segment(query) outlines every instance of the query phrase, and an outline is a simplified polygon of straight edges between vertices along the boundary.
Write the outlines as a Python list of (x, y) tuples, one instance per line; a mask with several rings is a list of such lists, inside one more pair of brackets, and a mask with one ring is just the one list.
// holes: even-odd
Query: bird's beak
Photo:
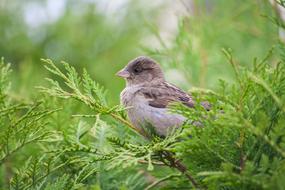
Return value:
[(116, 73), (117, 76), (124, 78), (129, 78), (130, 76), (130, 74), (127, 70), (123, 69)]

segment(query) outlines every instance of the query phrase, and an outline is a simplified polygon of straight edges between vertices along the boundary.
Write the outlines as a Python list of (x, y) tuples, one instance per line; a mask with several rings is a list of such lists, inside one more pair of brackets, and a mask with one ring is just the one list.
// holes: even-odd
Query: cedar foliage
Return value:
[[(30, 102), (14, 99), (10, 91), (9, 75), (11, 71), (8, 64), (1, 60), (0, 72), (0, 163), (5, 177), (6, 185), (2, 188), (15, 189), (189, 189), (193, 188), (202, 189), (283, 189), (285, 176), (285, 72), (285, 45), (281, 42), (268, 51), (264, 57), (254, 59), (250, 69), (240, 65), (232, 49), (225, 49), (221, 51), (235, 74), (235, 82), (230, 83), (224, 80), (220, 80), (217, 90), (192, 89), (191, 93), (197, 102), (207, 100), (212, 104), (212, 108), (209, 112), (198, 106), (194, 109), (189, 108), (182, 105), (174, 105), (170, 107), (171, 111), (183, 115), (190, 120), (199, 120), (204, 127), (196, 127), (188, 123), (165, 138), (161, 138), (150, 132), (144, 132), (136, 129), (129, 123), (125, 114), (125, 108), (119, 105), (111, 106), (106, 98), (106, 90), (90, 77), (86, 70), (78, 71), (67, 63), (56, 64), (50, 59), (42, 59), (46, 69), (54, 75), (47, 79), (50, 85), (37, 87), (42, 96), (41, 100)], [(177, 39), (183, 38), (179, 35), (186, 35), (182, 25)], [(280, 27), (284, 27), (278, 17), (273, 20)], [(11, 167), (13, 162), (22, 163)]]

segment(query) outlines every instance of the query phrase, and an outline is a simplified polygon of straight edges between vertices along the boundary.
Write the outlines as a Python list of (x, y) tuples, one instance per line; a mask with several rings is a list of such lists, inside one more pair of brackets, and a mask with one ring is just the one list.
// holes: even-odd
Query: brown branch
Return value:
[(187, 177), (190, 182), (192, 183), (193, 187), (197, 188), (201, 188), (198, 184), (198, 183), (190, 173), (187, 169), (187, 167), (183, 165), (180, 161), (175, 159), (172, 154), (173, 153), (165, 151), (161, 153), (165, 156), (164, 159), (165, 159), (170, 162), (168, 163), (162, 160), (164, 163), (170, 167), (175, 168)]

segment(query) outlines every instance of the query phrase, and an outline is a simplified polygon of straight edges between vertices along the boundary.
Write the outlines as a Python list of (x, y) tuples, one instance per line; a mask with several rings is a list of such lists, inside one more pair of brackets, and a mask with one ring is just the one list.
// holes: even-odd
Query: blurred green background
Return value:
[(221, 52), (222, 48), (231, 48), (242, 65), (250, 67), (254, 57), (262, 57), (269, 50), (276, 40), (277, 29), (263, 15), (272, 15), (272, 8), (269, 2), (264, 0), (246, 0), (242, 1), (228, 0), (212, 0), (156, 1), (146, 0), (142, 1), (120, 0), (105, 1), (101, 0), (86, 0), (82, 1), (68, 0), (0, 0), (0, 56), (4, 57), (6, 61), (11, 63), (13, 69), (12, 86), (15, 98), (31, 99), (36, 93), (35, 86), (44, 85), (44, 80), (48, 75), (39, 58), (49, 58), (60, 64), (61, 59), (76, 67), (80, 71), (85, 67), (95, 80), (107, 88), (109, 101), (113, 104), (118, 103), (120, 92), (124, 86), (124, 81), (116, 77), (115, 73), (120, 69), (131, 59), (139, 55), (148, 55), (159, 61), (164, 67), (168, 80), (185, 89), (192, 87), (215, 88), (220, 77), (230, 81), (233, 79), (233, 72)]
[[(36, 86), (48, 86), (45, 79), (54, 77), (48, 73), (40, 59), (45, 58), (51, 59), (62, 69), (61, 60), (66, 61), (76, 68), (80, 73), (85, 67), (94, 80), (107, 89), (108, 93), (107, 99), (112, 104), (119, 104), (119, 95), (125, 85), (124, 81), (115, 76), (116, 72), (126, 65), (130, 60), (140, 55), (147, 55), (157, 60), (162, 66), (165, 72), (167, 80), (186, 90), (195, 87), (217, 89), (220, 78), (230, 82), (234, 80), (234, 72), (222, 52), (223, 48), (230, 48), (237, 63), (248, 68), (252, 67), (255, 57), (263, 58), (272, 47), (279, 42), (279, 28), (270, 21), (271, 16), (276, 16), (276, 11), (269, 0), (175, 0), (81, 0), (0, 0), (0, 57), (4, 57), (6, 62), (10, 62), (13, 70), (11, 78), (12, 83), (8, 98), (13, 97), (17, 102), (38, 101), (45, 95), (37, 92)], [(86, 122), (77, 118), (71, 118), (71, 114), (89, 113), (89, 109), (73, 102), (62, 103), (61, 100), (52, 99), (44, 103), (50, 108), (64, 104), (63, 110), (48, 119), (52, 121), (48, 127), (62, 132), (67, 140), (70, 134), (74, 135), (81, 125), (93, 125), (93, 120)], [(10, 179), (11, 168), (20, 168), (29, 156), (44, 153), (36, 146), (32, 145), (11, 158), (6, 169), (2, 169), (0, 179), (0, 187), (3, 183), (7, 186)], [(114, 172), (113, 170), (108, 173), (102, 173), (102, 187), (109, 185), (113, 174), (118, 176), (119, 182), (132, 186), (125, 179), (125, 170)], [(125, 127), (118, 127), (115, 131), (119, 131), (122, 138), (129, 137)], [(92, 140), (86, 138), (85, 141), (89, 143), (97, 142), (91, 134)], [(273, 56), (272, 64), (278, 60)], [(164, 175), (165, 170), (156, 171)], [(134, 176), (132, 182), (137, 182)], [(65, 144), (65, 140), (59, 143)], [(113, 183), (115, 189), (117, 183)]]

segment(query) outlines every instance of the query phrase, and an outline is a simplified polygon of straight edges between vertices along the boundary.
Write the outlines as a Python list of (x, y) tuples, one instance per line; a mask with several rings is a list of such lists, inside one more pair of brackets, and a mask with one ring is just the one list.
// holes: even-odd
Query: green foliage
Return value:
[[(100, 71), (93, 72), (91, 65), (82, 70), (65, 62), (55, 63), (49, 59), (42, 59), (44, 66), (49, 73), (46, 83), (41, 84), (33, 91), (34, 95), (28, 99), (17, 95), (10, 87), (10, 83), (19, 72), (17, 70), (11, 73), (10, 65), (1, 60), (0, 71), (0, 189), (7, 189), (162, 189), (284, 189), (285, 171), (285, 45), (277, 40), (277, 27), (284, 27), (282, 19), (275, 15), (270, 3), (258, 3), (251, 1), (241, 4), (233, 16), (237, 3), (233, 1), (217, 1), (207, 14), (200, 16), (199, 11), (207, 12), (202, 7), (207, 1), (194, 1), (198, 11), (191, 17), (183, 17), (180, 21), (177, 35), (168, 47), (161, 38), (156, 30), (154, 35), (158, 37), (163, 46), (159, 49), (143, 48), (147, 52), (158, 57), (167, 71), (173, 69), (178, 69), (187, 80), (199, 87), (209, 86), (212, 90), (191, 87), (190, 92), (197, 103), (194, 110), (177, 103), (170, 107), (170, 111), (184, 115), (189, 121), (182, 127), (163, 138), (157, 136), (150, 131), (140, 131), (131, 125), (126, 116), (124, 107), (114, 104), (114, 99), (118, 97), (112, 90), (108, 93), (96, 76), (91, 75)], [(72, 12), (66, 11), (61, 19), (53, 26), (65, 26), (72, 32), (67, 35), (55, 29), (49, 32), (72, 47), (55, 53), (59, 56), (74, 54), (77, 31), (65, 21), (79, 23), (84, 20), (81, 25), (84, 29), (88, 23), (97, 23), (111, 33), (113, 26), (101, 21), (101, 15), (93, 18), (89, 8), (86, 14), (72, 16)], [(80, 31), (78, 35), (80, 39), (87, 36), (79, 45), (93, 51), (90, 39), (97, 39), (96, 56), (100, 54), (98, 47), (103, 44), (105, 38), (99, 38), (100, 26), (96, 34)], [(116, 55), (131, 49), (133, 45), (125, 46), (117, 52), (116, 49), (129, 33), (124, 34), (124, 29), (117, 38), (116, 44), (112, 44), (112, 38), (108, 40), (105, 51), (114, 51)], [(85, 53), (67, 58), (72, 63), (93, 61), (93, 54), (85, 59)], [(205, 100), (211, 103), (211, 110), (207, 111), (199, 104)], [(29, 53), (18, 51), (14, 58), (17, 62), (20, 57)], [(43, 53), (37, 51), (36, 55), (31, 55), (33, 60)], [(266, 18), (260, 17), (260, 13), (267, 14)], [(109, 87), (117, 85), (109, 81)], [(39, 72), (40, 77), (44, 78), (43, 72)], [(129, 37), (130, 43), (136, 38)], [(283, 1), (276, 1), (282, 6)], [(96, 63), (105, 59), (101, 57)], [(20, 37), (26, 42), (26, 37)], [(19, 43), (20, 48), (25, 43)], [(107, 67), (103, 64), (97, 67)], [(199, 127), (193, 124), (199, 122)]]
[[(268, 63), (269, 56), (260, 61), (256, 60), (252, 71), (243, 68), (237, 65), (230, 52), (225, 51), (230, 63), (235, 66), (237, 79), (237, 84), (227, 86), (224, 80), (222, 83), (221, 93), (216, 92), (207, 94), (208, 100), (213, 103), (214, 107), (211, 111), (204, 113), (197, 113), (193, 110), (188, 110), (182, 109), (182, 113), (190, 119), (203, 118), (204, 127), (200, 128), (191, 127), (184, 131), (184, 140), (180, 142), (174, 149), (181, 154), (180, 158), (189, 158), (190, 168), (195, 169), (209, 188), (214, 189), (226, 188), (241, 189), (267, 189), (276, 183), (271, 182), (275, 175), (281, 175), (274, 172), (283, 167), (285, 156), (283, 138), (284, 134), (284, 91), (285, 69), (284, 64), (280, 62), (273, 66)], [(192, 140), (187, 140), (191, 134)], [(224, 109), (221, 114), (219, 108)], [(277, 177), (282, 181), (282, 176)], [(204, 171), (209, 169), (213, 171)]]
[[(189, 179), (194, 186), (205, 187), (212, 189), (228, 188), (249, 189), (267, 189), (278, 184), (282, 184), (283, 176), (282, 170), (285, 156), (283, 137), (285, 133), (283, 124), (284, 120), (285, 67), (279, 62), (272, 66), (268, 63), (273, 50), (262, 60), (255, 59), (253, 70), (248, 70), (238, 65), (230, 52), (224, 49), (225, 54), (236, 73), (237, 83), (230, 85), (222, 81), (220, 90), (216, 92), (209, 91), (205, 92), (196, 91), (192, 93), (198, 102), (202, 99), (207, 99), (213, 106), (210, 112), (198, 107), (194, 110), (180, 105), (172, 108), (173, 111), (182, 114), (190, 120), (198, 120), (203, 123), (203, 127), (196, 127), (188, 123), (183, 127), (182, 131), (178, 130), (164, 139), (155, 136), (150, 142), (144, 141), (139, 142), (120, 138), (117, 134), (105, 133), (104, 141), (107, 145), (94, 149), (89, 142), (80, 142), (81, 138), (86, 134), (85, 130), (77, 132), (78, 140), (53, 152), (69, 154), (72, 163), (84, 160), (90, 163), (103, 161), (106, 170), (112, 170), (120, 168), (133, 168), (140, 164), (146, 164), (146, 171), (153, 172), (156, 168), (165, 166), (176, 169), (184, 174), (186, 178), (180, 177), (183, 182), (181, 188), (185, 186), (185, 180)], [(64, 90), (58, 82), (49, 79), (51, 88), (39, 88), (45, 93), (58, 97), (75, 99), (87, 105), (95, 115), (76, 115), (83, 117), (91, 117), (96, 119), (95, 128), (103, 125), (108, 129), (107, 124), (100, 119), (100, 115), (108, 115), (116, 119), (127, 127), (132, 127), (120, 113), (124, 110), (118, 106), (109, 108), (104, 97), (104, 92), (84, 71), (82, 79), (72, 67), (64, 63), (67, 73), (65, 74), (61, 71), (49, 60), (44, 60), (48, 64), (46, 68), (51, 72), (63, 78), (68, 89)], [(192, 180), (191, 172), (197, 176)], [(180, 161), (186, 164), (186, 168)], [(93, 139), (98, 140), (98, 136)]]

